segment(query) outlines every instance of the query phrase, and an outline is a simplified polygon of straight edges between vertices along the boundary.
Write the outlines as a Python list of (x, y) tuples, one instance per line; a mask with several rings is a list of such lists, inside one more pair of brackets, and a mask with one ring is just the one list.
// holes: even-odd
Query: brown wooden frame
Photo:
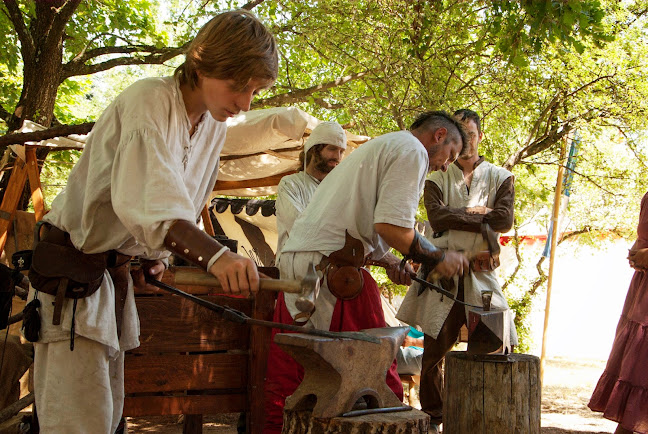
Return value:
[[(202, 415), (246, 412), (247, 433), (260, 433), (263, 425), (263, 387), (271, 329), (238, 324), (221, 319), (218, 314), (179, 296), (160, 292), (136, 291), (136, 302), (140, 319), (140, 346), (125, 355), (125, 391), (124, 416), (186, 414), (185, 432), (192, 426), (191, 432), (202, 432)], [(272, 320), (276, 293), (260, 291), (255, 298), (247, 299), (217, 295), (214, 288), (202, 286), (177, 286), (182, 290), (218, 304), (229, 306), (257, 319)], [(174, 286), (174, 266), (165, 272), (163, 281)], [(278, 275), (276, 268), (260, 268), (267, 275)]]

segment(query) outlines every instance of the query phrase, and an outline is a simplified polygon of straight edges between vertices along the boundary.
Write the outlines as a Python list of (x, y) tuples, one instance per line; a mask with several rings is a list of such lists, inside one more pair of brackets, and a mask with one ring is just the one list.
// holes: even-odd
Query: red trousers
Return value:
[[(283, 423), (283, 410), (285, 403), (285, 399), (293, 393), (303, 379), (303, 368), (295, 360), (276, 345), (274, 341), (274, 334), (283, 332), (273, 328), (268, 360), (265, 387), (265, 423), (263, 433), (268, 434), (281, 432)], [(367, 271), (363, 269), (364, 286), (359, 296), (352, 300), (343, 301), (338, 299), (333, 314), (329, 331), (357, 331), (362, 329), (386, 327), (379, 291), (376, 282)], [(396, 369), (396, 360), (386, 374), (386, 383), (402, 401), (403, 395), (403, 388)], [(293, 320), (286, 307), (282, 292), (278, 297), (273, 320), (285, 324), (292, 324)]]

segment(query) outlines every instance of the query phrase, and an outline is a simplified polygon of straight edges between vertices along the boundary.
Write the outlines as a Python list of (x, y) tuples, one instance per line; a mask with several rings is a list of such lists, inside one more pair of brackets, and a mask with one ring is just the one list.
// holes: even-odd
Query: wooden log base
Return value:
[(472, 355), (462, 352), (449, 352), (445, 359), (445, 378), (443, 420), (443, 434), (493, 433), (504, 434), (524, 433), (529, 434), (540, 434), (541, 387), (539, 377), (539, 357), (523, 354), (495, 355)]
[(378, 433), (405, 434), (428, 433), (429, 429), (430, 419), (427, 414), (415, 409), (409, 411), (375, 414), (351, 417), (317, 418), (312, 417), (312, 411), (284, 411), (284, 422), (282, 434), (322, 434), (326, 433), (353, 434), (369, 434)]

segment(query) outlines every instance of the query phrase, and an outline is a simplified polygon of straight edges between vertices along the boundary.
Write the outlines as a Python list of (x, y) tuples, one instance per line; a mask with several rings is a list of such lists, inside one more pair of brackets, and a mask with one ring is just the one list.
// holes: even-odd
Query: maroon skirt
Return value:
[(594, 411), (603, 412), (603, 417), (617, 422), (625, 429), (640, 433), (648, 433), (648, 322), (641, 319), (639, 313), (647, 314), (648, 310), (643, 309), (647, 293), (646, 279), (648, 274), (637, 272), (633, 278), (624, 307), (623, 314), (617, 327), (614, 343), (605, 369), (594, 391), (588, 406)]

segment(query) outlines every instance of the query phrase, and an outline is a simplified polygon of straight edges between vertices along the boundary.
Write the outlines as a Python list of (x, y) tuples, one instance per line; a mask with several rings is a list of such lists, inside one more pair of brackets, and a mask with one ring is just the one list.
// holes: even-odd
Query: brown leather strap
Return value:
[(170, 228), (164, 240), (164, 245), (172, 252), (192, 262), (206, 270), (209, 261), (223, 246), (191, 222), (183, 220), (177, 220)]
[(60, 278), (55, 298), (52, 325), (60, 325), (61, 321), (61, 315), (63, 304), (65, 297), (66, 291), (68, 284), (68, 278), (64, 277)]
[(107, 268), (114, 286), (115, 310), (116, 323), (118, 339), (121, 335), (123, 312), (125, 304), (128, 288), (130, 269), (130, 256), (126, 262), (126, 255), (121, 255), (121, 264), (115, 267)]

